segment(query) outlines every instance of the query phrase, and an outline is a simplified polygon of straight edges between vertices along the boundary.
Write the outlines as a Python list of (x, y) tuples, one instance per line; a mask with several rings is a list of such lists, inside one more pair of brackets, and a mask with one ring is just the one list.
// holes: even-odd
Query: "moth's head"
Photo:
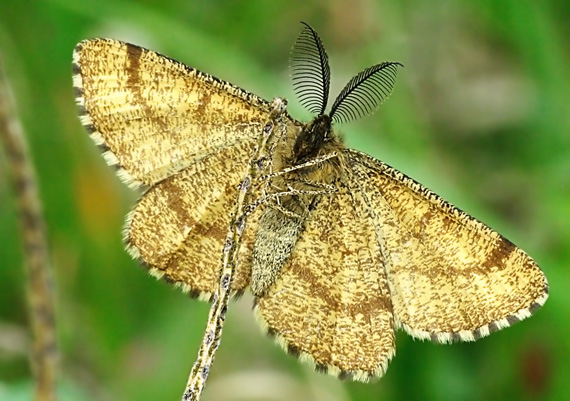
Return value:
[(297, 137), (293, 149), (293, 156), (295, 164), (304, 162), (317, 157), (324, 144), (331, 136), (332, 121), (328, 115), (324, 114), (315, 118), (309, 123), (304, 126), (302, 131)]

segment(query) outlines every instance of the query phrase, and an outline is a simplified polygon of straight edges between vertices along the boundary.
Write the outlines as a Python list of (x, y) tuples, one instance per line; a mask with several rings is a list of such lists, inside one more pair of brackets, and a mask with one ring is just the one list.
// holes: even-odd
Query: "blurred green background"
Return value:
[[(57, 328), (62, 350), (61, 391), (67, 400), (174, 400), (180, 398), (206, 324), (208, 304), (195, 301), (163, 282), (157, 282), (126, 255), (121, 242), (122, 220), (138, 196), (120, 183), (83, 130), (76, 116), (71, 80), (71, 54), (76, 42), (89, 37), (112, 37), (148, 47), (269, 99), (278, 96), (290, 98), (290, 113), (301, 120), (311, 117), (296, 104), (287, 73), (289, 50), (301, 28), (300, 20), (309, 22), (319, 33), (330, 55), (333, 97), (353, 74), (379, 61), (403, 62), (393, 95), (374, 116), (339, 127), (351, 147), (361, 149), (405, 172), (508, 237), (534, 257), (545, 272), (551, 285), (551, 296), (545, 307), (530, 319), (475, 343), (442, 346), (413, 340), (402, 332), (397, 335), (397, 354), (384, 378), (371, 384), (347, 383), (313, 372), (289, 356), (262, 335), (251, 314), (250, 296), (231, 304), (222, 343), (202, 400), (481, 400), (486, 399), (567, 400), (570, 396), (570, 283), (570, 77), (569, 71), (570, 2), (518, 0), (446, 1), (219, 1), (90, 1), (50, 0), (23, 2), (5, 1), (0, 4), (0, 45), (37, 170), (48, 227), (57, 293)], [(0, 155), (0, 400), (29, 399), (30, 372), (27, 360), (27, 325), (21, 245), (15, 203), (4, 154)]]

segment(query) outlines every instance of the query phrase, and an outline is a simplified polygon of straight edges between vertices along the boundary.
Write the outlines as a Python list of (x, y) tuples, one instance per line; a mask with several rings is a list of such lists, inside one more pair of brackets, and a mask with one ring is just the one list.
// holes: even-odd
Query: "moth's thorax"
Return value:
[[(333, 152), (344, 149), (344, 145), (339, 135), (335, 133), (331, 127), (330, 118), (327, 116), (319, 116), (310, 122), (306, 123), (298, 121), (290, 117), (285, 134), (279, 138), (276, 138), (275, 149), (273, 153), (271, 166), (273, 172), (279, 171), (302, 164), (308, 163), (320, 157)], [(313, 169), (303, 169), (297, 170), (295, 174), (303, 175)]]

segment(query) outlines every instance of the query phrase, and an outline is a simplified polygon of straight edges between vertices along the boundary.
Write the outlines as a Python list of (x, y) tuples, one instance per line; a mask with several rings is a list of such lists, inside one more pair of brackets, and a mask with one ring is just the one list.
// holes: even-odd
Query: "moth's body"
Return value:
[[(255, 313), (265, 331), (292, 354), (334, 375), (364, 381), (383, 374), (395, 351), (395, 329), (402, 329), (412, 336), (441, 343), (475, 340), (530, 316), (548, 298), (548, 284), (537, 263), (508, 240), (395, 169), (363, 153), (345, 148), (331, 125), (371, 113), (390, 93), (399, 63), (384, 63), (368, 68), (350, 80), (326, 115), (329, 75), (327, 58), (319, 38), (308, 25), (299, 36), (297, 48), (315, 48), (316, 57), (293, 57), (300, 65), (316, 63), (320, 76), (306, 97), (303, 69), (292, 71), (300, 101), (319, 116), (305, 125), (285, 115), (286, 135), (276, 138), (265, 181), (257, 182), (258, 206), (248, 218), (230, 291), (237, 295), (250, 286), (255, 297)], [(119, 177), (133, 187), (147, 189), (127, 219), (124, 235), (128, 251), (157, 277), (162, 277), (201, 299), (210, 299), (219, 281), (220, 259), (240, 181), (270, 113), (270, 104), (255, 95), (148, 50), (107, 38), (80, 42), (74, 53), (74, 84), (83, 122), (96, 144), (102, 147), (106, 161), (117, 169)]]
[[(319, 201), (321, 196), (326, 196), (326, 187), (331, 192), (346, 169), (341, 164), (343, 160), (342, 153), (344, 146), (340, 138), (332, 129), (330, 119), (327, 115), (315, 118), (312, 122), (305, 124), (293, 122), (279, 146), (282, 151), (275, 153), (271, 164), (273, 171), (279, 172), (309, 162), (314, 164), (287, 174), (276, 176), (270, 183), (268, 196), (277, 195), (275, 203), (268, 201), (260, 219), (253, 254), (251, 285), (252, 292), (256, 295), (262, 295), (265, 290), (274, 283), (281, 269), (291, 253), (308, 217)], [(323, 157), (334, 154), (337, 156), (319, 162)], [(300, 194), (282, 195), (278, 194), (296, 191)], [(313, 193), (321, 190), (323, 194)], [(302, 193), (309, 190), (310, 194)]]

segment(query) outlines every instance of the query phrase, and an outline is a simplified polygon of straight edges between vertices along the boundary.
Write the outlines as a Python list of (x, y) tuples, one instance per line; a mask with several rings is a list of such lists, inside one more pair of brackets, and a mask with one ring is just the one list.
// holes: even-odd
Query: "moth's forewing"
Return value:
[(79, 43), (74, 52), (74, 83), (77, 93), (77, 102), (81, 109), (81, 121), (87, 128), (96, 144), (102, 147), (107, 162), (119, 169), (119, 176), (131, 186), (152, 185), (222, 149), (246, 142), (254, 142), (268, 116), (269, 104), (258, 97), (221, 80), (200, 72), (159, 54), (130, 44), (108, 39), (93, 39)]
[(366, 213), (372, 217), (382, 255), (383, 265), (388, 279), (396, 326), (401, 327), (414, 337), (441, 342), (472, 341), (528, 317), (545, 302), (548, 296), (548, 284), (543, 272), (527, 254), (492, 229), (446, 202), (432, 192), (396, 170), (363, 153), (346, 150), (355, 180), (366, 202)]
[(383, 374), (394, 351), (394, 327), (401, 327), (414, 337), (441, 342), (474, 340), (529, 316), (547, 300), (548, 286), (544, 274), (528, 255), (491, 229), (444, 201), (436, 195), (396, 170), (360, 152), (345, 149), (339, 157), (337, 193), (321, 196), (316, 209), (306, 217), (306, 225), (274, 285), (257, 298), (256, 313), (265, 330), (276, 337), (278, 342), (291, 353), (316, 364), (318, 368), (340, 376), (363, 380)]
[[(204, 298), (208, 298), (217, 283), (220, 264), (220, 257), (236, 196), (236, 188), (247, 167), (247, 163), (269, 113), (269, 103), (250, 93), (156, 53), (130, 44), (108, 39), (94, 39), (78, 43), (74, 53), (74, 84), (82, 121), (96, 144), (100, 146), (107, 162), (117, 168), (119, 177), (133, 187), (143, 186), (148, 189), (129, 216), (124, 233), (129, 252), (148, 267), (155, 276), (163, 277)], [(233, 283), (234, 290), (242, 290), (249, 282), (250, 265), (244, 264)], [(251, 260), (251, 255), (243, 254), (242, 259)], [(242, 254), (252, 251), (244, 246)]]

